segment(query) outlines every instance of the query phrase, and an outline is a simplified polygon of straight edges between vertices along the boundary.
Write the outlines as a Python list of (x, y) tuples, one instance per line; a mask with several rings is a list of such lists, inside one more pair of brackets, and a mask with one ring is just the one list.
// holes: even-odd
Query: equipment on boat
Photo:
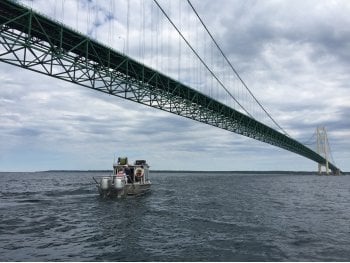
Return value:
[(99, 192), (102, 197), (124, 197), (128, 195), (140, 195), (150, 191), (151, 183), (149, 179), (149, 166), (145, 160), (136, 160), (133, 165), (129, 165), (127, 157), (119, 157), (117, 163), (114, 162), (113, 167), (113, 171), (112, 175), (108, 176), (97, 177), (93, 177)]
[(107, 190), (110, 186), (110, 178), (108, 177), (102, 177), (100, 185), (100, 188), (103, 190)]

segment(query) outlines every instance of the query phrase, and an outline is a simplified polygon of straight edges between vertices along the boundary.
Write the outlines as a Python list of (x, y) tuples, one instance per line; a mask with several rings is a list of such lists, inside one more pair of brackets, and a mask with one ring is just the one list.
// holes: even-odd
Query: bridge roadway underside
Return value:
[[(2, 0), (0, 4), (0, 61), (67, 81), (102, 92), (129, 100), (191, 119), (239, 134), (291, 151), (321, 164), (325, 164), (326, 160), (314, 151), (295, 140), (242, 113), (219, 102), (169, 77), (103, 45), (43, 15), (37, 13), (23, 6), (8, 0)], [(334, 172), (340, 171), (335, 165), (329, 163), (329, 168)]]

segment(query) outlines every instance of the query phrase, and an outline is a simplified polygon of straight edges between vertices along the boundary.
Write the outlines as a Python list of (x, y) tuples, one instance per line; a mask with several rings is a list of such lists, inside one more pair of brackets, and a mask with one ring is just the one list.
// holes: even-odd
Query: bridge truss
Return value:
[[(49, 18), (12, 1), (2, 0), (0, 4), (0, 61), (66, 81), (155, 108), (236, 133), (279, 147), (303, 156), (323, 165), (327, 163), (326, 159), (301, 143), (236, 110), (193, 89), (112, 49), (77, 32)], [(327, 164), (334, 173), (338, 173), (339, 169), (332, 163)]]

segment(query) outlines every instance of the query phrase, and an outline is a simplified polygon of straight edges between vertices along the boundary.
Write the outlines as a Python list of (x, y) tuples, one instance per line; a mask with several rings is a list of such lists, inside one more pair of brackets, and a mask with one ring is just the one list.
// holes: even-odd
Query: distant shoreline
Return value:
[[(281, 171), (277, 170), (255, 171), (219, 171), (221, 170), (215, 171), (210, 171), (188, 170), (150, 170), (151, 173), (191, 173), (195, 174), (200, 173), (211, 173), (232, 174), (291, 174), (296, 175), (301, 174), (305, 175), (306, 174), (311, 174), (309, 175), (317, 174), (317, 171)], [(56, 173), (63, 172), (70, 172), (75, 173), (73, 172), (80, 173), (84, 172), (95, 173), (110, 173), (113, 171), (111, 170), (43, 170), (45, 171), (26, 172), (29, 173), (33, 173), (58, 172)], [(15, 172), (10, 172), (0, 171), (0, 173), (17, 173)], [(344, 175), (350, 175), (350, 172), (343, 172)], [(27, 173), (25, 172), (17, 172), (20, 173)]]

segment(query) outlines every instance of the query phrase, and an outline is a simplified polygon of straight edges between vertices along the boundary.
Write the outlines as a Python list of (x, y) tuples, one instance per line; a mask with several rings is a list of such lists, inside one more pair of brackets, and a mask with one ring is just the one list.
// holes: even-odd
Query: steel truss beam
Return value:
[[(2, 0), (0, 4), (0, 61), (63, 80), (68, 81), (92, 89), (142, 104), (191, 119), (239, 134), (279, 147), (298, 154), (322, 164), (327, 163), (324, 158), (304, 145), (256, 120), (249, 117), (189, 87), (115, 51), (73, 30), (46, 17), (13, 2), (8, 0)], [(329, 168), (335, 171), (340, 170), (335, 166), (329, 163)]]

